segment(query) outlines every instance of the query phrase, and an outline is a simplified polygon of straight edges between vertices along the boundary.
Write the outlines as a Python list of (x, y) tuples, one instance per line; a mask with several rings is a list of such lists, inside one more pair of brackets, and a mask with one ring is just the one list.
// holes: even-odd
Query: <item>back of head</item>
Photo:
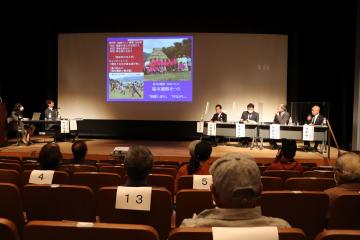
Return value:
[(153, 156), (150, 150), (145, 146), (140, 145), (136, 145), (129, 148), (128, 152), (125, 157), (124, 162), (124, 166), (127, 174), (130, 179), (133, 180), (138, 181), (145, 180), (152, 169), (153, 165)]
[(194, 154), (190, 160), (188, 168), (188, 174), (191, 175), (193, 174), (199, 169), (201, 160), (202, 161), (205, 161), (209, 159), (212, 152), (212, 148), (210, 143), (204, 141), (200, 141), (195, 145)]
[(75, 142), (72, 145), (72, 149), (74, 164), (79, 164), (83, 163), (86, 157), (88, 149), (86, 143), (83, 141), (80, 140)]
[(213, 184), (218, 200), (217, 204), (221, 207), (228, 208), (241, 208), (252, 207), (255, 205), (256, 201), (262, 190), (261, 178), (259, 169), (253, 158), (247, 155), (236, 153), (229, 153), (214, 162), (210, 168), (210, 172), (213, 176)]
[(194, 157), (195, 155), (195, 146), (200, 142), (202, 141), (200, 140), (196, 140), (192, 141), (189, 145), (189, 152), (191, 157)]
[(42, 170), (56, 170), (58, 167), (62, 158), (62, 155), (59, 146), (55, 143), (48, 143), (41, 148), (39, 155), (39, 159), (40, 166)]
[(288, 161), (294, 161), (294, 158), (296, 154), (297, 148), (296, 141), (294, 140), (293, 140), (286, 139), (282, 140), (281, 154), (285, 159), (283, 160)]
[(336, 161), (336, 169), (340, 174), (339, 178), (339, 182), (340, 184), (345, 183), (355, 183), (355, 182), (359, 183), (360, 181), (360, 155), (352, 152), (347, 152), (349, 153), (342, 154)]

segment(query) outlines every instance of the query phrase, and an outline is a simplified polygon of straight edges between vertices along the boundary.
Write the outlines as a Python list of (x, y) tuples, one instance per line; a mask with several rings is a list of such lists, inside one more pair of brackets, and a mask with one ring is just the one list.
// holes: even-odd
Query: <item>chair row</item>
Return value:
[[(82, 240), (97, 240), (101, 239), (114, 240), (122, 239), (123, 240), (160, 240), (156, 230), (150, 226), (134, 224), (120, 224), (98, 223), (67, 222), (57, 221), (31, 221), (25, 226), (23, 235), (25, 240), (51, 239), (54, 240), (69, 240), (73, 239)], [(178, 228), (174, 229), (169, 233), (168, 240), (186, 240), (190, 239), (209, 240), (213, 240), (212, 228)], [(318, 234), (315, 240), (351, 240), (360, 239), (360, 230), (325, 230)], [(0, 238), (10, 240), (18, 240), (20, 239), (16, 231), (14, 231), (14, 224), (10, 221), (6, 219), (0, 219)], [(306, 235), (301, 229), (295, 228), (278, 229), (279, 240), (306, 240)]]
[[(173, 210), (171, 193), (163, 188), (152, 188), (150, 212), (119, 209), (115, 209), (117, 187), (104, 187), (99, 190), (96, 196), (90, 188), (85, 186), (61, 185), (28, 185), (24, 186), (21, 199), (20, 190), (13, 184), (0, 184), (0, 195), (4, 197), (0, 198), (0, 217), (9, 218), (21, 228), (25, 222), (22, 212), (26, 212), (28, 220), (61, 220), (94, 221), (98, 215), (100, 222), (117, 223), (145, 224), (153, 226), (164, 237), (170, 229)], [(307, 235), (313, 237), (326, 226), (326, 218), (328, 210), (328, 197), (324, 192), (298, 191), (264, 191), (259, 202), (262, 209), (263, 215), (282, 218), (288, 221), (291, 226), (303, 229)], [(183, 219), (192, 217), (194, 213), (199, 213), (205, 209), (214, 208), (210, 192), (205, 190), (182, 190), (176, 194), (176, 226), (180, 225)], [(360, 204), (360, 194), (353, 194), (340, 197), (331, 213), (328, 224), (328, 228), (360, 228), (360, 219), (356, 210)]]

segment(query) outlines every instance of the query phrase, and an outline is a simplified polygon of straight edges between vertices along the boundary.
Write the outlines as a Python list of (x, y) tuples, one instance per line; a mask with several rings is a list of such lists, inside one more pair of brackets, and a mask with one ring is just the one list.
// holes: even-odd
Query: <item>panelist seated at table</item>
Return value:
[[(47, 108), (46, 108), (44, 113), (45, 115), (45, 120), (55, 121), (60, 119), (59, 113), (58, 112), (56, 108), (55, 110), (55, 106), (54, 101), (49, 99), (50, 100), (46, 100), (46, 102)], [(49, 123), (45, 125), (45, 129), (48, 131), (53, 131), (54, 133), (54, 137), (55, 141), (60, 140), (60, 122), (59, 124), (55, 123)]]
[[(320, 108), (318, 105), (314, 105), (311, 110), (311, 114), (309, 114), (307, 118), (305, 123), (311, 125), (315, 126), (316, 125), (322, 125), (324, 120), (324, 118), (321, 114), (320, 116)], [(318, 151), (317, 146), (318, 148), (319, 143), (322, 143), (319, 141), (315, 141), (314, 147), (312, 149), (309, 141), (304, 141), (304, 151)]]
[(247, 106), (247, 111), (243, 111), (243, 112), (241, 116), (240, 122), (256, 122), (256, 124), (259, 120), (259, 113), (255, 112), (254, 109), (254, 104), (250, 103)]
[(222, 111), (222, 106), (219, 104), (218, 103), (215, 107), (216, 112), (213, 116), (210, 121), (213, 122), (219, 123), (220, 122), (227, 122), (227, 114), (223, 112)]
[[(255, 112), (254, 109), (254, 105), (253, 103), (249, 103), (247, 106), (247, 111), (243, 111), (243, 112), (241, 116), (240, 122), (243, 123), (258, 123), (259, 119), (259, 113)], [(241, 141), (243, 147), (248, 147), (249, 145), (250, 138), (246, 137), (244, 138), (242, 138)]]
[[(280, 104), (274, 117), (273, 124), (278, 124), (285, 125), (289, 123), (290, 115), (287, 111), (286, 106), (285, 104)], [(273, 149), (277, 149), (279, 148), (277, 144), (276, 140), (271, 139), (270, 142), (271, 148)]]
[(16, 103), (14, 106), (10, 116), (8, 120), (9, 126), (9, 128), (14, 130), (21, 134), (22, 136), (22, 141), (25, 145), (29, 145), (32, 144), (31, 137), (33, 134), (35, 130), (35, 126), (31, 124), (25, 124), (21, 121), (26, 119), (24, 117), (23, 119), (23, 114), (24, 108), (21, 103)]

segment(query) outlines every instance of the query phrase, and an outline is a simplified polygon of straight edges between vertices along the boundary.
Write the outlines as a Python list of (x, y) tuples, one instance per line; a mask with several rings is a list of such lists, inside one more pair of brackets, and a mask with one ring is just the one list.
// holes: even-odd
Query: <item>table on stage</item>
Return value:
[[(259, 148), (262, 149), (263, 147), (263, 139), (270, 139), (270, 128), (271, 124), (267, 124), (261, 123), (259, 124), (245, 123), (245, 137), (252, 138), (252, 143), (250, 148), (252, 149), (257, 139), (261, 140)], [(303, 141), (303, 131), (304, 125), (280, 125), (280, 135), (279, 139), (283, 139), (283, 138), (301, 141)], [(236, 123), (232, 122), (228, 122), (224, 123), (216, 123), (216, 135), (214, 136), (219, 136), (235, 138), (237, 137), (236, 132)], [(326, 150), (326, 144), (328, 141), (328, 126), (320, 126), (316, 125), (314, 128), (314, 136), (313, 141), (318, 141), (322, 142), (321, 151), (323, 154)], [(203, 135), (208, 135), (208, 122), (204, 122)]]

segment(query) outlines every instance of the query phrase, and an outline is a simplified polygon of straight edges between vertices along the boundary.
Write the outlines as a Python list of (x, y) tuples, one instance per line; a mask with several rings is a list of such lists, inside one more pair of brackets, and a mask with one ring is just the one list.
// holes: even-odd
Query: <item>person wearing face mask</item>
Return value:
[[(242, 115), (241, 116), (240, 122), (244, 123), (248, 122), (246, 123), (252, 122), (252, 123), (256, 122), (256, 124), (259, 120), (259, 113), (255, 112), (254, 109), (254, 105), (253, 103), (249, 103), (247, 106), (247, 111), (243, 111)], [(244, 147), (248, 147), (250, 139), (251, 138), (246, 137), (241, 139), (242, 145)]]
[(22, 141), (25, 145), (29, 145), (32, 144), (31, 137), (33, 134), (35, 130), (35, 126), (31, 124), (24, 124), (22, 121), (24, 108), (21, 103), (16, 103), (14, 106), (12, 113), (11, 111), (10, 121), (10, 125), (14, 126), (16, 127), (12, 127), (22, 134)]

